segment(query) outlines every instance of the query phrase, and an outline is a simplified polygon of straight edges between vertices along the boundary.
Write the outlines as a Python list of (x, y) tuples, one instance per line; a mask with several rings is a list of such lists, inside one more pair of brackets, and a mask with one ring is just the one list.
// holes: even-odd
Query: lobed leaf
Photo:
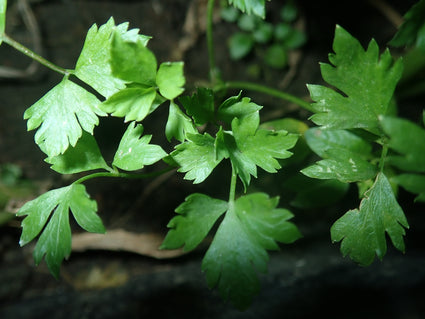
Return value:
[(179, 215), (171, 219), (171, 220), (166, 227), (171, 228), (167, 234), (160, 248), (161, 249), (176, 249), (184, 246), (184, 251), (189, 251), (195, 249), (202, 241), (206, 237), (217, 220), (228, 209), (228, 203), (224, 201), (212, 198), (206, 195), (195, 193), (187, 197), (183, 203), (176, 209), (176, 213)]
[(331, 228), (331, 237), (333, 242), (341, 241), (341, 251), (344, 256), (349, 255), (350, 258), (362, 265), (368, 265), (372, 263), (376, 255), (381, 260), (387, 251), (385, 232), (389, 235), (394, 246), (399, 250), (404, 252), (405, 248), (403, 238), (405, 234), (404, 228), (408, 228), (409, 226), (403, 211), (397, 202), (388, 179), (383, 173), (379, 173), (373, 186), (366, 192), (359, 209), (350, 210), (343, 216), (337, 220)]
[(94, 136), (86, 132), (83, 132), (82, 136), (74, 147), (70, 147), (62, 154), (55, 156), (46, 158), (45, 161), (50, 164), (52, 169), (62, 174), (71, 174), (98, 169), (103, 169), (108, 170), (109, 168), (102, 155)]
[(135, 122), (131, 122), (128, 126), (121, 140), (113, 160), (113, 165), (124, 170), (131, 171), (141, 169), (146, 165), (150, 165), (155, 163), (168, 155), (159, 145), (149, 144), (152, 137), (151, 135), (145, 135), (141, 137), (143, 133), (143, 127), (140, 123), (138, 126)]
[(179, 100), (188, 114), (192, 117), (196, 125), (200, 126), (209, 122), (213, 122), (214, 118), (214, 94), (212, 90), (207, 88), (198, 88), (196, 93), (191, 96), (183, 96), (179, 98)]
[(321, 70), (323, 79), (339, 91), (319, 85), (307, 85), (314, 102), (312, 107), (316, 113), (310, 118), (313, 122), (326, 128), (341, 129), (362, 128), (375, 133), (378, 126), (378, 116), (386, 113), (396, 85), (402, 74), (402, 63), (400, 59), (394, 62), (388, 50), (379, 56), (379, 47), (373, 39), (365, 52), (359, 42), (341, 27), (337, 26), (333, 45), (334, 53), (329, 55), (329, 59), (332, 64), (321, 64)]
[(140, 42), (146, 45), (149, 38), (143, 35), (138, 34), (138, 29), (128, 30), (128, 23), (123, 23), (117, 26), (112, 17), (106, 23), (98, 28), (96, 24), (91, 27), (87, 34), (84, 45), (76, 64), (75, 71), (75, 75), (80, 79), (88, 84), (105, 97), (107, 98), (120, 90), (125, 88), (125, 83), (122, 79), (118, 78), (113, 75), (110, 63), (112, 59), (111, 52), (112, 40), (118, 38), (124, 41)]
[(121, 117), (125, 117), (125, 122), (136, 121), (142, 121), (152, 110), (157, 94), (155, 88), (151, 87), (137, 86), (132, 86), (119, 91), (111, 96), (99, 106), (102, 111), (109, 113), (113, 116)]
[(202, 134), (187, 134), (187, 141), (186, 141), (176, 146), (175, 150), (170, 154), (180, 167), (177, 171), (186, 173), (184, 178), (190, 180), (194, 180), (194, 183), (201, 183), (210, 175), (213, 170), (221, 161), (223, 157), (216, 153), (215, 139), (207, 133)]
[(222, 298), (228, 299), (237, 307), (242, 310), (249, 306), (253, 296), (259, 291), (259, 284), (257, 272), (266, 272), (268, 259), (267, 249), (278, 249), (276, 242), (291, 243), (301, 236), (296, 226), (287, 221), (293, 216), (289, 211), (275, 208), (278, 202), (278, 198), (269, 198), (266, 194), (256, 193), (241, 197), (235, 202), (234, 206), (230, 205), (204, 258), (202, 264), (202, 269), (206, 274), (208, 286), (212, 288), (217, 287)]
[(94, 126), (99, 122), (98, 115), (102, 116), (106, 115), (99, 107), (100, 102), (95, 96), (65, 77), (62, 81), (46, 94), (38, 101), (25, 111), (24, 115), (24, 119), (28, 119), (27, 126), (29, 131), (38, 128), (35, 137), (35, 141), (46, 154), (51, 157), (64, 153), (70, 145), (75, 146), (78, 140), (82, 135), (83, 130), (91, 134), (93, 133)]
[(251, 102), (250, 98), (245, 97), (241, 99), (241, 93), (240, 95), (231, 97), (226, 100), (219, 106), (217, 115), (218, 119), (230, 124), (234, 118), (242, 118), (250, 115), (253, 113), (257, 113), (263, 107)]
[(35, 262), (38, 266), (44, 255), (47, 266), (52, 273), (57, 279), (59, 275), (60, 265), (64, 258), (68, 258), (71, 251), (71, 231), (69, 221), (69, 211), (71, 211), (78, 224), (84, 229), (90, 232), (95, 232), (104, 233), (105, 230), (100, 218), (96, 213), (97, 205), (95, 201), (91, 200), (85, 190), (84, 185), (78, 184), (72, 184), (72, 185), (50, 191), (25, 204), (18, 212), (18, 216), (26, 216), (22, 222), (23, 229), (20, 240), (20, 245), (22, 246), (30, 242), (41, 232), (41, 235), (35, 247), (34, 254)]
[(413, 172), (425, 172), (425, 129), (405, 119), (395, 118), (386, 116), (381, 118), (381, 125), (383, 130), (389, 137), (388, 146), (397, 153), (395, 154), (390, 154), (388, 157), (388, 162), (397, 167), (403, 170)]

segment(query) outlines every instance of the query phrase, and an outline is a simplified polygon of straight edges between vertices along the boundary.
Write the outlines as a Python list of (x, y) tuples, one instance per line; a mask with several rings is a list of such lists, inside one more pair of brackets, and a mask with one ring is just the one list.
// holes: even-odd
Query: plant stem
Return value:
[(237, 176), (236, 172), (232, 164), (232, 173), (230, 186), (229, 195), (229, 203), (233, 203), (235, 199), (236, 190)]
[(382, 145), (382, 150), (380, 159), (379, 164), (379, 171), (382, 172), (383, 172), (385, 161), (388, 151), (388, 144), (385, 140), (384, 143)]
[(227, 89), (244, 89), (258, 92), (262, 93), (279, 98), (283, 100), (288, 101), (294, 103), (307, 110), (313, 112), (313, 109), (310, 104), (306, 101), (293, 95), (273, 88), (255, 83), (242, 81), (228, 81), (230, 82), (225, 82), (215, 87), (213, 91), (221, 91)]
[(64, 75), (68, 76), (73, 73), (73, 71), (56, 66), (56, 65), (42, 57), (23, 45), (8, 36), (7, 34), (3, 33), (0, 37), (2, 41), (6, 43), (15, 49), (34, 60), (49, 68), (54, 71)]
[(213, 16), (214, 10), (215, 0), (208, 0), (207, 9), (207, 22), (206, 31), (207, 43), (209, 63), (210, 77), (210, 81), (214, 84), (217, 80), (217, 71), (215, 61), (214, 45), (213, 36)]
[(74, 182), (72, 183), (75, 184), (79, 184), (91, 179), (101, 177), (123, 178), (132, 179), (140, 179), (149, 178), (161, 175), (165, 173), (174, 169), (175, 168), (169, 167), (168, 168), (158, 171), (149, 173), (139, 174), (133, 174), (117, 172), (103, 172), (93, 173), (89, 175), (82, 177)]

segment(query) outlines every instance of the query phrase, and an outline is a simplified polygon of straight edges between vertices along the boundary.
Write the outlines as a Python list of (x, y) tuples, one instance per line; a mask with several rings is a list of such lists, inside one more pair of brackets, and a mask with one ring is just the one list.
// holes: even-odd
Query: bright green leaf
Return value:
[(202, 134), (187, 134), (187, 141), (186, 141), (176, 146), (175, 151), (171, 153), (174, 160), (180, 165), (179, 172), (185, 172), (186, 174), (184, 178), (190, 180), (194, 180), (194, 183), (200, 183), (204, 181), (221, 161), (224, 158), (215, 152), (215, 139), (207, 133)]
[(262, 18), (265, 18), (265, 6), (266, 0), (228, 0), (229, 4), (232, 5), (240, 10), (245, 13), (250, 14), (254, 14)]
[(338, 129), (363, 128), (375, 132), (378, 126), (378, 116), (386, 114), (389, 103), (393, 95), (395, 87), (402, 74), (402, 62), (399, 58), (395, 63), (387, 50), (379, 57), (379, 47), (373, 39), (365, 52), (360, 43), (341, 27), (337, 26), (333, 45), (334, 53), (329, 55), (329, 59), (332, 64), (321, 64), (321, 70), (323, 79), (342, 93), (330, 88), (318, 85), (308, 85), (312, 100), (316, 102), (311, 105), (316, 113), (310, 118), (313, 122), (324, 127)]
[(2, 42), (2, 37), (5, 31), (6, 20), (6, 16), (7, 0), (0, 0), (0, 45)]
[(403, 211), (396, 200), (389, 181), (383, 173), (379, 173), (373, 186), (365, 193), (365, 197), (362, 201), (359, 209), (351, 210), (335, 222), (331, 229), (331, 237), (334, 242), (341, 241), (341, 251), (344, 256), (349, 255), (350, 258), (362, 265), (368, 265), (372, 263), (376, 255), (381, 260), (385, 254), (387, 249), (385, 233), (389, 235), (394, 246), (403, 253), (405, 248), (403, 237), (405, 234), (405, 228), (409, 227)]
[(249, 34), (248, 34), (241, 32), (235, 32), (229, 39), (228, 46), (229, 44), (230, 55), (233, 60), (237, 60), (241, 59), (246, 56), (250, 53), (254, 45), (254, 38)]
[(274, 250), (279, 248), (276, 242), (291, 243), (301, 236), (296, 226), (287, 221), (293, 216), (289, 211), (276, 208), (278, 198), (270, 198), (265, 194), (257, 193), (241, 197), (228, 210), (202, 262), (202, 270), (206, 273), (207, 283), (210, 288), (217, 287), (223, 299), (229, 299), (238, 309), (246, 309), (250, 304), (253, 296), (258, 293), (259, 283), (257, 272), (267, 272), (268, 255), (266, 250)]
[(91, 134), (84, 132), (82, 136), (74, 147), (69, 147), (63, 154), (46, 158), (45, 161), (50, 164), (52, 169), (62, 174), (72, 174), (91, 170), (100, 169), (108, 170), (109, 168), (100, 152), (99, 148), (95, 139)]
[(63, 259), (69, 257), (71, 250), (71, 231), (69, 221), (69, 211), (71, 211), (78, 224), (87, 231), (94, 232), (104, 233), (105, 230), (101, 220), (96, 213), (97, 205), (95, 201), (91, 200), (86, 192), (84, 185), (78, 184), (74, 184), (69, 186), (50, 191), (25, 204), (18, 212), (18, 216), (22, 216), (27, 215), (22, 222), (23, 229), (20, 240), (20, 245), (22, 246), (30, 242), (41, 232), (41, 235), (35, 247), (34, 254), (35, 263), (39, 264), (44, 255), (48, 267), (52, 274), (57, 278), (59, 275), (60, 265)]
[(112, 116), (125, 117), (125, 122), (134, 121), (142, 121), (152, 110), (152, 106), (157, 95), (155, 88), (151, 87), (148, 88), (140, 86), (133, 86), (119, 91), (110, 97), (98, 107), (105, 112), (112, 114)]
[(171, 220), (166, 227), (171, 228), (167, 234), (160, 248), (163, 249), (176, 249), (184, 246), (184, 251), (190, 251), (197, 247), (208, 234), (217, 220), (227, 209), (228, 203), (224, 201), (212, 198), (206, 195), (195, 193), (187, 197), (184, 203), (179, 206), (175, 211), (180, 215), (171, 219)]
[(401, 186), (408, 191), (419, 195), (414, 200), (417, 201), (425, 202), (425, 175), (413, 174), (402, 174), (392, 178), (391, 180)]
[(140, 136), (143, 134), (143, 127), (140, 123), (138, 126), (135, 122), (131, 122), (128, 126), (121, 140), (118, 148), (114, 156), (113, 165), (124, 170), (131, 171), (141, 169), (146, 165), (150, 165), (155, 163), (167, 155), (167, 154), (159, 145), (149, 144), (152, 137), (151, 135)]
[(146, 47), (146, 43), (141, 38), (137, 41), (129, 41), (122, 36), (122, 32), (116, 31), (113, 34), (113, 38), (111, 46), (111, 58), (110, 62), (112, 70), (112, 74), (116, 77), (126, 82), (133, 82), (146, 85), (147, 86), (155, 86), (155, 82), (157, 71), (157, 63), (155, 55)]
[(198, 88), (196, 93), (191, 96), (183, 96), (179, 98), (179, 100), (185, 109), (188, 115), (192, 116), (196, 125), (200, 126), (209, 122), (213, 122), (214, 116), (214, 94), (212, 90), (207, 88)]
[(99, 122), (98, 115), (102, 116), (106, 115), (99, 107), (100, 102), (95, 96), (76, 84), (66, 78), (46, 94), (37, 102), (25, 111), (24, 115), (24, 119), (28, 119), (27, 128), (31, 130), (38, 128), (35, 138), (36, 142), (49, 157), (55, 156), (64, 153), (69, 145), (75, 146), (78, 140), (81, 136), (83, 130), (91, 134), (93, 133), (94, 126)]
[[(258, 115), (258, 111), (263, 107), (253, 102), (252, 103), (250, 98), (246, 97), (241, 98), (239, 93), (239, 96), (234, 96), (229, 98), (222, 103), (219, 107), (217, 117), (218, 115), (218, 119), (230, 124), (234, 118), (242, 118), (256, 112)], [(256, 130), (256, 127), (252, 129)]]
[(169, 142), (173, 137), (182, 143), (186, 138), (187, 133), (195, 134), (197, 131), (195, 126), (191, 119), (181, 111), (179, 107), (172, 101), (170, 101), (169, 114), (165, 130), (166, 136)]
[(403, 170), (415, 172), (425, 172), (425, 129), (405, 119), (389, 117), (382, 117), (381, 124), (384, 131), (390, 138), (388, 144), (391, 149), (398, 153), (393, 155), (388, 156), (387, 160), (392, 164)]
[(88, 31), (83, 48), (77, 62), (75, 70), (75, 75), (88, 84), (100, 93), (107, 98), (120, 90), (125, 88), (125, 82), (121, 79), (115, 77), (112, 73), (111, 64), (111, 52), (112, 40), (118, 37), (124, 40), (136, 42), (141, 41), (146, 45), (148, 37), (138, 34), (138, 29), (128, 30), (128, 23), (123, 23), (116, 26), (112, 16), (106, 23), (98, 28), (95, 23)]
[(170, 100), (172, 100), (181, 94), (184, 90), (185, 79), (183, 71), (184, 63), (182, 62), (167, 62), (161, 64), (158, 71), (156, 78), (156, 82), (159, 88), (161, 95)]

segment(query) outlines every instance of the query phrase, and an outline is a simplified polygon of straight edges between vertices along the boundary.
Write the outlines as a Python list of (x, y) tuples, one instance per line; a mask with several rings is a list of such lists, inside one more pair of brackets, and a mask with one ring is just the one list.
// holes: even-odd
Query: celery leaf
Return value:
[(254, 14), (264, 19), (265, 17), (265, 11), (266, 13), (265, 6), (266, 0), (228, 0), (229, 4), (239, 9), (243, 12), (249, 14)]
[(183, 72), (184, 62), (165, 62), (160, 64), (156, 77), (156, 83), (162, 96), (163, 96), (167, 99), (172, 100), (181, 94), (184, 90), (185, 78)]

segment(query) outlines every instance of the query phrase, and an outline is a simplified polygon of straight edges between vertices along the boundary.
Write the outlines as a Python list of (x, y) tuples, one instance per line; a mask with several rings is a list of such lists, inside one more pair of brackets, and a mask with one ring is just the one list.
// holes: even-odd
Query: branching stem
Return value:
[(56, 72), (57, 72), (66, 76), (68, 76), (73, 73), (73, 70), (70, 70), (62, 68), (58, 66), (47, 60), (28, 48), (11, 38), (6, 34), (4, 32), (0, 37), (2, 41), (6, 43), (18, 51), (45, 66)]
[(298, 97), (288, 93), (266, 86), (255, 83), (242, 81), (228, 81), (214, 87), (214, 92), (222, 91), (226, 89), (244, 89), (258, 92), (266, 94), (287, 101), (294, 103), (307, 110), (313, 112), (313, 110), (310, 103)]

